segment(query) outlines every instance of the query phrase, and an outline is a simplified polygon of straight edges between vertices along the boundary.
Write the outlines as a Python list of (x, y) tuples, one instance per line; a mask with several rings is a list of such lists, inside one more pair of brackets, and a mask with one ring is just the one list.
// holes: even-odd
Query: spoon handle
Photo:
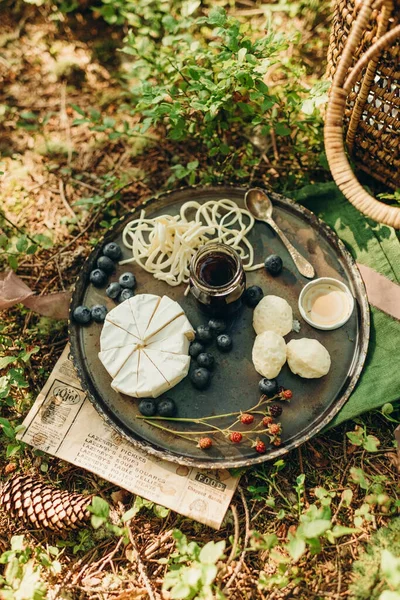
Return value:
[(273, 219), (266, 219), (265, 221), (271, 226), (280, 238), (288, 251), (300, 274), (307, 278), (313, 279), (315, 272), (313, 266), (307, 261), (291, 243)]

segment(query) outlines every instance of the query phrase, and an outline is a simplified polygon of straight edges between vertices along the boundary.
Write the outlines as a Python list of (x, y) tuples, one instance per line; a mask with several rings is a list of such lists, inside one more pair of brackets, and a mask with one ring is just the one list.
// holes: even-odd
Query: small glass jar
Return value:
[(192, 259), (190, 266), (190, 276), (189, 281), (190, 291), (197, 300), (201, 309), (208, 314), (215, 316), (227, 316), (235, 312), (241, 305), (241, 298), (246, 286), (246, 279), (241, 258), (233, 248), (221, 243), (210, 242), (199, 249)]

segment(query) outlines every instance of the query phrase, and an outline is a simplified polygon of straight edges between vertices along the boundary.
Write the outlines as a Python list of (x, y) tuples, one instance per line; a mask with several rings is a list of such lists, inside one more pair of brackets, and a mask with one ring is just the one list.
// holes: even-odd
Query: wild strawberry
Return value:
[(262, 421), (262, 423), (265, 427), (269, 427), (273, 422), (273, 418), (270, 416), (265, 416)]
[(272, 442), (273, 445), (276, 446), (280, 446), (282, 442), (281, 438), (279, 437), (275, 437)]
[(286, 390), (282, 390), (280, 393), (281, 398), (286, 400), (290, 400), (293, 396), (293, 394), (291, 390), (287, 389)]
[(240, 419), (242, 423), (247, 425), (253, 423), (254, 419), (254, 417), (252, 414), (246, 413), (242, 413)]
[(255, 448), (256, 452), (262, 454), (266, 452), (266, 444), (263, 442), (259, 440), (256, 445)]
[(241, 433), (239, 432), (232, 432), (229, 437), (230, 440), (234, 443), (239, 443), (242, 441), (243, 437)]
[(202, 437), (204, 438), (200, 438), (198, 442), (198, 447), (202, 449), (207, 449), (211, 448), (212, 444), (212, 440), (208, 437)]
[(279, 424), (271, 424), (269, 428), (269, 432), (273, 435), (277, 435), (277, 434), (281, 433), (281, 425)]

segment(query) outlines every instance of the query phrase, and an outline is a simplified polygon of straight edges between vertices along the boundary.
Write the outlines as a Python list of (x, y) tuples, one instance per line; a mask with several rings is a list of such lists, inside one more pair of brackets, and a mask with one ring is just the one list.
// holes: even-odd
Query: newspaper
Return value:
[(133, 493), (214, 528), (219, 528), (230, 503), (239, 479), (231, 476), (228, 470), (202, 470), (165, 461), (147, 454), (124, 439), (102, 419), (83, 391), (69, 355), (69, 345), (67, 345), (35, 402), (23, 423), (24, 428), (18, 436), (23, 441), (45, 452), (83, 468)]

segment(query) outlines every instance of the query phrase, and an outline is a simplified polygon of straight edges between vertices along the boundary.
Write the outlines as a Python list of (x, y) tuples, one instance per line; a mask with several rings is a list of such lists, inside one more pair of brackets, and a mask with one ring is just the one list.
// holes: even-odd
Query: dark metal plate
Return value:
[[(70, 335), (72, 355), (79, 377), (93, 404), (110, 425), (135, 445), (154, 455), (178, 463), (210, 468), (221, 468), (245, 466), (276, 458), (312, 437), (328, 424), (347, 400), (360, 375), (367, 350), (369, 334), (369, 309), (364, 286), (359, 272), (352, 258), (336, 235), (310, 211), (277, 194), (272, 194), (275, 220), (291, 241), (314, 266), (317, 276), (335, 277), (347, 283), (356, 299), (354, 312), (345, 326), (333, 331), (317, 331), (301, 319), (297, 306), (298, 295), (307, 280), (297, 273), (289, 255), (278, 238), (266, 224), (256, 223), (249, 237), (255, 248), (257, 263), (270, 253), (280, 253), (284, 263), (283, 273), (277, 278), (269, 277), (263, 269), (247, 274), (248, 285), (259, 284), (266, 294), (274, 294), (284, 297), (292, 307), (294, 315), (301, 323), (301, 333), (291, 333), (286, 338), (314, 337), (326, 346), (332, 358), (332, 366), (328, 375), (320, 379), (306, 380), (292, 374), (286, 364), (278, 379), (281, 385), (294, 391), (291, 405), (285, 405), (281, 420), (283, 427), (283, 446), (271, 449), (264, 455), (257, 454), (249, 445), (220, 442), (205, 452), (191, 442), (174, 435), (160, 431), (138, 419), (138, 401), (112, 390), (110, 377), (98, 359), (101, 325), (94, 324), (86, 328), (70, 323)], [(210, 388), (203, 392), (195, 391), (187, 377), (167, 395), (174, 398), (179, 408), (179, 416), (192, 418), (248, 409), (257, 402), (259, 376), (254, 369), (250, 356), (255, 337), (252, 325), (252, 310), (245, 307), (231, 326), (235, 348), (228, 354), (221, 354), (213, 347), (217, 365)], [(189, 200), (206, 201), (211, 199), (230, 198), (243, 207), (244, 188), (187, 188), (162, 195), (146, 203), (146, 214), (152, 216), (165, 213), (176, 214), (182, 203)], [(136, 216), (138, 209), (118, 222), (93, 251), (84, 265), (73, 294), (71, 310), (81, 303), (90, 306), (103, 302), (110, 311), (115, 305), (105, 294), (105, 290), (88, 285), (88, 277), (105, 243), (112, 240), (121, 243), (121, 233), (127, 222)], [(138, 278), (138, 293), (166, 294), (181, 304), (194, 327), (206, 320), (198, 310), (192, 296), (184, 297), (185, 286), (170, 287), (134, 265), (119, 266), (114, 281), (123, 271), (132, 270)], [(129, 258), (129, 251), (124, 248), (124, 258)], [(182, 430), (192, 427), (186, 423)]]

